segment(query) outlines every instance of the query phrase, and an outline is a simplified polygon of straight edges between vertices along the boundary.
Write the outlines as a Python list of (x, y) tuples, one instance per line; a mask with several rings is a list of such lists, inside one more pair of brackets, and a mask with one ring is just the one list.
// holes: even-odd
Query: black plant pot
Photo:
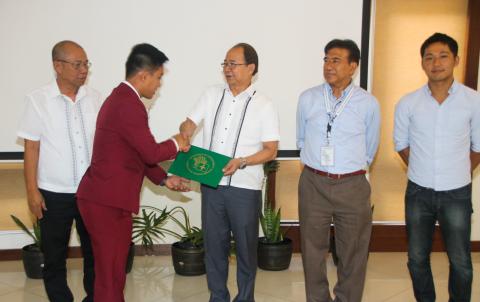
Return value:
[(194, 276), (201, 275), (206, 273), (204, 258), (205, 253), (203, 247), (198, 247), (191, 244), (179, 242), (173, 243), (171, 248), (172, 254), (172, 259), (175, 272), (180, 275), (185, 276)]
[(292, 254), (293, 248), (291, 239), (287, 238), (280, 242), (274, 243), (270, 243), (266, 242), (265, 237), (260, 237), (258, 243), (258, 267), (264, 270), (277, 271), (288, 269), (291, 261)]
[(134, 258), (135, 254), (135, 246), (134, 242), (131, 242), (128, 255), (127, 258), (126, 268), (126, 272), (127, 274), (131, 272), (133, 265)]
[(43, 254), (38, 246), (33, 244), (22, 247), (22, 258), (25, 272), (28, 278), (37, 279), (43, 279), (43, 274), (44, 258)]

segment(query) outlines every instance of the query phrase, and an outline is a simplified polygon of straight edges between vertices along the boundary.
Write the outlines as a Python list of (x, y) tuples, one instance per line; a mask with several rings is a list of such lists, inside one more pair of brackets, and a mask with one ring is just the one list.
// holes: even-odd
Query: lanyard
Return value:
[(353, 87), (352, 87), (343, 101), (340, 101), (334, 106), (333, 111), (330, 102), (327, 86), (325, 83), (324, 88), (324, 100), (325, 106), (327, 113), (329, 119), (327, 125), (327, 141), (328, 145), (330, 142), (331, 132), (332, 126), (336, 118), (339, 117), (349, 102), (352, 96), (355, 89), (354, 85)]

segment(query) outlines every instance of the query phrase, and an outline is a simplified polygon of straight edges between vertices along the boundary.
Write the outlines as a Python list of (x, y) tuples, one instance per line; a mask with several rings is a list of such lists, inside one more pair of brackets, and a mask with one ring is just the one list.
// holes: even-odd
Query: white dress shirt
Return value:
[(102, 101), (99, 93), (90, 87), (82, 86), (78, 91), (75, 102), (59, 91), (58, 84), (54, 81), (48, 85), (33, 91), (26, 96), (26, 107), (17, 134), (21, 138), (40, 142), (40, 147), (37, 179), (39, 188), (58, 193), (75, 193), (83, 175), (90, 164), (96, 120)]
[[(234, 97), (227, 85), (212, 86), (204, 92), (188, 116), (198, 126), (203, 120), (203, 147), (219, 153), (236, 158), (249, 156), (263, 150), (263, 142), (276, 141), (280, 140), (278, 114), (272, 102), (264, 95), (260, 93), (252, 86)], [(231, 178), (230, 185), (237, 187), (256, 190), (260, 190), (262, 186), (263, 174), (263, 164), (258, 165), (248, 166), (244, 169), (238, 169)], [(230, 177), (223, 177), (219, 185), (228, 185)], [(240, 133), (235, 154), (233, 154), (235, 147), (239, 129)], [(217, 122), (213, 132), (214, 122), (217, 114)], [(222, 106), (219, 106), (223, 96)]]
[(440, 191), (456, 189), (471, 183), (471, 170), (470, 151), (480, 152), (480, 94), (473, 90), (454, 81), (449, 90), (449, 96), (441, 105), (434, 99), (428, 86), (426, 85), (402, 98), (396, 106), (395, 115), (394, 140), (396, 152), (410, 147), (408, 170), (408, 178), (418, 185)]

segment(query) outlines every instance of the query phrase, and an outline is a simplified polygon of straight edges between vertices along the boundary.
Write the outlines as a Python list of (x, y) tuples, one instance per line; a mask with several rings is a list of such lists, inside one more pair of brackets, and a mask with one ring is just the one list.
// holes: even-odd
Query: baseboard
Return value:
[[(138, 245), (135, 245), (135, 255), (141, 256), (148, 255), (171, 255), (171, 244), (155, 244), (152, 249), (146, 249), (142, 246)], [(21, 260), (21, 253), (22, 253), (21, 249), (8, 249), (6, 250), (0, 250), (0, 261), (4, 261)], [(67, 254), (67, 258), (82, 258), (82, 254), (81, 249), (78, 245), (74, 247), (69, 247)]]
[[(384, 224), (378, 223), (373, 225), (370, 246), (370, 252), (407, 252), (407, 242), (405, 225), (397, 224)], [(152, 249), (146, 250), (141, 246), (135, 245), (135, 255), (171, 255), (171, 244), (156, 244)], [(287, 225), (283, 225), (282, 230), (287, 231), (287, 235), (293, 242), (293, 248), (295, 253), (300, 253), (300, 231), (298, 223)], [(18, 260), (21, 259), (21, 249), (5, 249), (0, 251), (0, 261)], [(435, 230), (432, 250), (435, 252), (445, 251), (443, 242), (438, 225)], [(82, 258), (81, 247), (76, 246), (68, 249), (68, 258)], [(471, 246), (472, 252), (480, 252), (480, 241), (472, 241)]]
[[(370, 244), (370, 252), (406, 252), (408, 246), (405, 225), (399, 224), (389, 224), (375, 223), (372, 228), (372, 232)], [(287, 232), (287, 236), (292, 239), (294, 252), (299, 253), (301, 252), (300, 243), (300, 229), (297, 222), (296, 226), (295, 224), (286, 225), (282, 226), (283, 231)], [(436, 226), (433, 240), (432, 251), (437, 252), (445, 251), (445, 249), (440, 231), (438, 226)], [(480, 241), (472, 241), (471, 246), (472, 252), (480, 252)]]

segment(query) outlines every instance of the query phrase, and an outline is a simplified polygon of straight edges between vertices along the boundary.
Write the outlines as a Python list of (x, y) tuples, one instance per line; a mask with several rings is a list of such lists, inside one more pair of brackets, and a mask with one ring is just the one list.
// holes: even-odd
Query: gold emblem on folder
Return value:
[(210, 173), (214, 169), (215, 163), (212, 157), (206, 154), (195, 154), (188, 159), (186, 167), (189, 172), (196, 175), (205, 175)]

